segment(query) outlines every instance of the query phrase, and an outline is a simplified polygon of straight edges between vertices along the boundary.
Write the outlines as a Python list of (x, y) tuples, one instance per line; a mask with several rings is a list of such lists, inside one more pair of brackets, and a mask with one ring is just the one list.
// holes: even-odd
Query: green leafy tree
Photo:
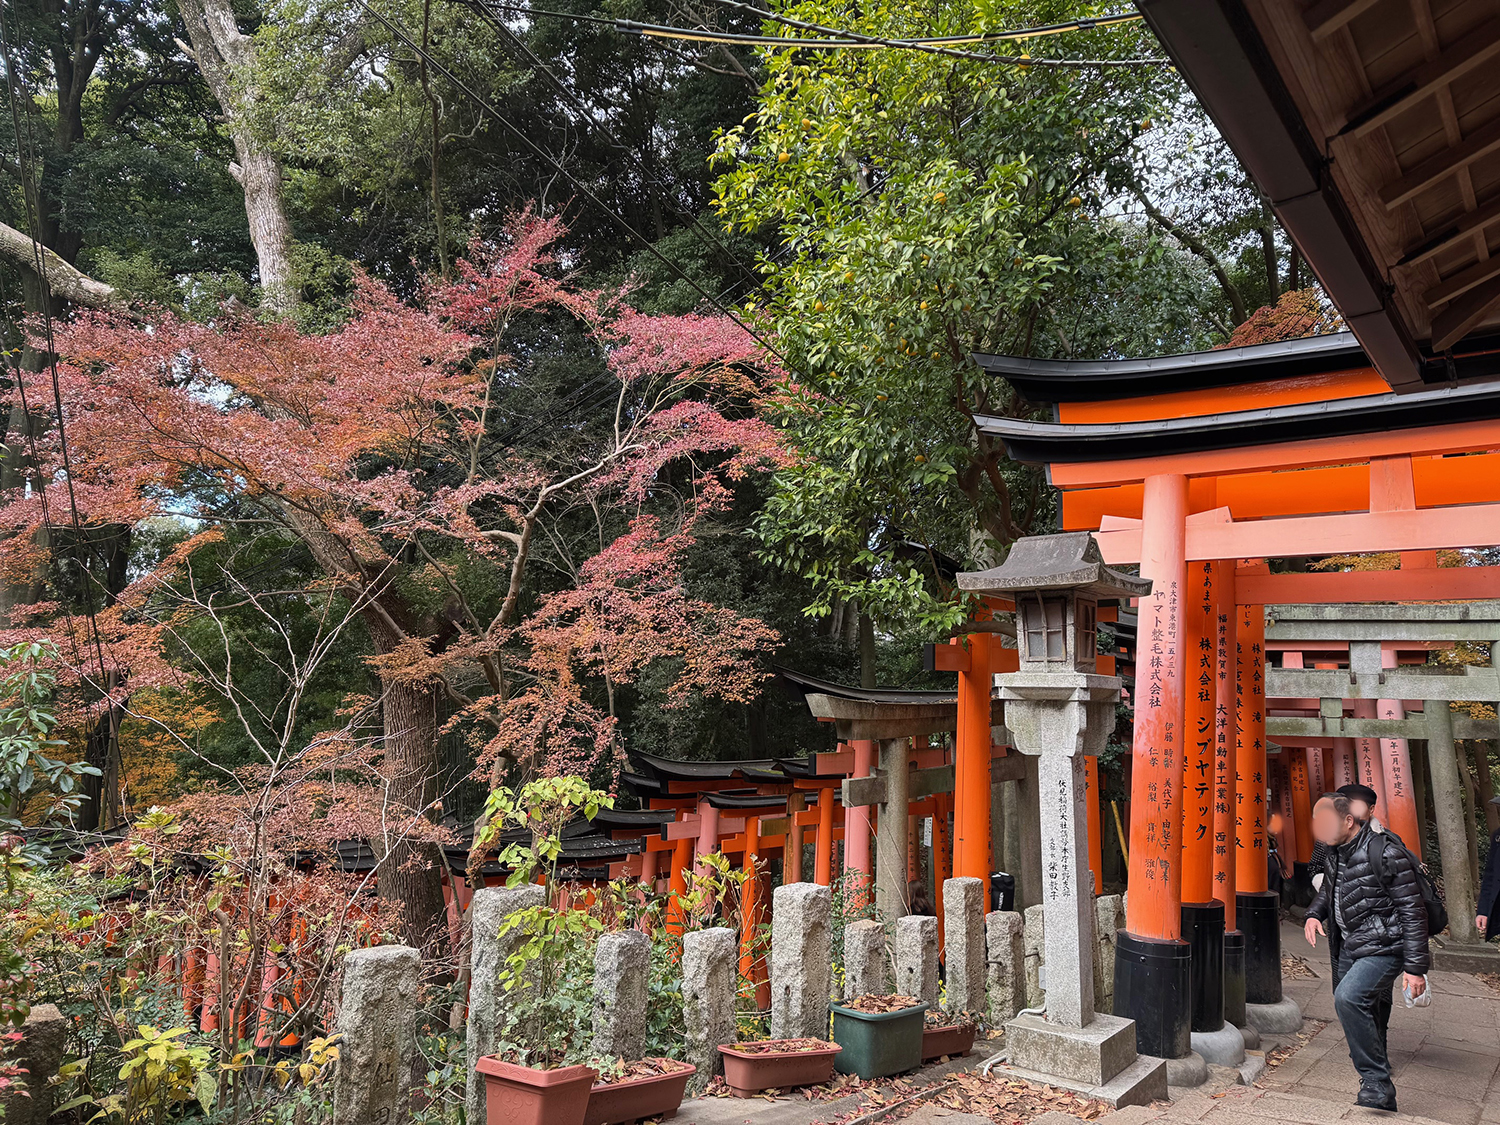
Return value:
[[(1028, 412), (1006, 383), (986, 378), (970, 358), (971, 351), (1078, 356), (1079, 309), (1113, 291), (1121, 274), (1162, 260), (1150, 242), (1106, 214), (1105, 184), (1128, 169), (1134, 143), (1175, 82), (1161, 65), (1048, 66), (1065, 57), (1125, 62), (1158, 53), (1139, 24), (1032, 40), (1029, 66), (901, 50), (828, 52), (772, 50), (756, 113), (720, 138), (716, 205), (726, 224), (740, 231), (776, 230), (782, 247), (764, 259), (763, 319), (796, 373), (783, 400), (780, 422), (804, 457), (779, 475), (758, 526), (767, 557), (813, 580), (815, 614), (852, 600), (883, 621), (912, 620), (945, 627), (962, 615), (951, 596), (951, 574), (1047, 523), (1052, 501), (1038, 474), (1009, 463), (999, 442), (979, 431), (979, 416)], [(823, 0), (776, 6), (784, 16), (889, 37), (956, 35), (1047, 23), (1104, 9), (1044, 2), (881, 4), (856, 16)], [(1114, 345), (1134, 346), (1144, 333), (1159, 350), (1163, 333), (1119, 319), (1134, 340), (1112, 331)]]
[(95, 767), (54, 756), (66, 743), (52, 736), (59, 723), (51, 704), (57, 677), (52, 669), (56, 654), (44, 642), (24, 642), (0, 652), (0, 827), (13, 832), (23, 826), (23, 816), (34, 823), (51, 823), (68, 818), (81, 802), (80, 781), (84, 776), (98, 773)]

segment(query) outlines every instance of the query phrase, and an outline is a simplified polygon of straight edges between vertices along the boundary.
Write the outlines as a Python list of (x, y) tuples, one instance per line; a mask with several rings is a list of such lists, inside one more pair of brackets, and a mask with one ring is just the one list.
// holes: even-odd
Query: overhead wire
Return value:
[(768, 21), (815, 33), (819, 38), (812, 39), (715, 31), (564, 12), (511, 3), (495, 3), (495, 7), (519, 13), (607, 26), (622, 33), (662, 39), (794, 49), (897, 49), (923, 51), (978, 61), (1008, 63), (1019, 66), (1068, 67), (1171, 65), (1169, 58), (1109, 59), (1054, 59), (960, 51), (955, 48), (1002, 42), (1018, 42), (1070, 32), (1113, 27), (1143, 19), (1140, 13), (1121, 13), (1109, 16), (1089, 17), (1034, 27), (948, 36), (901, 38), (870, 35), (786, 17), (736, 0), (711, 0), (711, 2), (753, 14)]
[[(525, 60), (583, 115), (590, 125), (635, 163), (644, 181), (662, 187), (667, 186), (647, 168), (644, 160), (637, 151), (624, 143), (607, 125), (596, 117), (580, 95), (560, 79), (556, 75), (515, 32), (491, 11), (488, 0), (466, 0), (474, 8), (524, 56)], [(744, 273), (758, 282), (758, 275), (714, 235), (703, 228), (697, 217), (689, 213), (682, 212), (691, 229), (704, 244), (717, 251)]]
[(488, 113), (527, 149), (575, 187), (579, 192), (649, 253), (714, 307), (730, 319), (771, 354), (791, 368), (790, 360), (771, 342), (730, 308), (726, 307), (663, 253), (591, 188), (569, 172), (565, 164), (543, 149), (501, 113), (496, 107), (418, 43), (403, 29), (377, 10), (366, 0), (354, 1), (426, 62), (428, 66), (448, 79), (468, 98)]

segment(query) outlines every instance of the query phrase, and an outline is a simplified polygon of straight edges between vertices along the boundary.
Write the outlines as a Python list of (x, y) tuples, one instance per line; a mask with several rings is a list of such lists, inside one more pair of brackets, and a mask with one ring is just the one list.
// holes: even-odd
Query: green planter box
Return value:
[(831, 1003), (833, 1040), (843, 1048), (835, 1062), (840, 1073), (853, 1073), (866, 1081), (918, 1068), (922, 1063), (924, 1015), (927, 1005), (921, 1004), (894, 1012), (871, 1014), (851, 1010), (836, 1003)]

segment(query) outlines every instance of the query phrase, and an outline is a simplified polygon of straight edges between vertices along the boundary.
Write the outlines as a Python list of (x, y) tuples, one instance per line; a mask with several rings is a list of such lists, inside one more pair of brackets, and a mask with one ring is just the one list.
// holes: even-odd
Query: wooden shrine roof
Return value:
[(685, 761), (672, 759), (637, 751), (634, 756), (646, 764), (657, 778), (667, 780), (694, 781), (713, 781), (734, 779), (736, 775), (747, 776), (741, 771), (756, 770), (765, 771), (774, 769), (777, 762), (773, 759), (762, 759), (738, 761)]
[(984, 415), (975, 419), (982, 431), (1002, 438), (1011, 459), (1033, 463), (1071, 463), (1124, 460), (1229, 449), (1313, 439), (1330, 439), (1500, 418), (1500, 382), (1422, 390), (1405, 396), (1392, 393), (1279, 405), (1182, 417), (1102, 422), (1043, 422)]
[(1263, 381), (1306, 377), (1369, 367), (1369, 359), (1353, 334), (1344, 332), (1258, 345), (1140, 359), (1076, 360), (1052, 360), (977, 353), (972, 357), (986, 373), (1005, 377), (1026, 400), (1038, 403), (1094, 402), (1178, 392), (1188, 389), (1209, 389)]
[(1395, 391), (1407, 393), (1450, 380), (1499, 378), (1500, 282), (1500, 230), (1500, 8), (1491, 0), (1139, 0), (1138, 6), (1330, 295), (1375, 367)]

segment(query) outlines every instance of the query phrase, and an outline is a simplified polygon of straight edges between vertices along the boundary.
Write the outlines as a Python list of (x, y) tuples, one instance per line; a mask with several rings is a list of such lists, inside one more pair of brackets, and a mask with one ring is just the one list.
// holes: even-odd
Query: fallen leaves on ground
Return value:
[(1298, 955), (1283, 953), (1281, 958), (1283, 979), (1315, 979), (1319, 976), (1310, 966), (1306, 960)]
[(1490, 973), (1479, 973), (1475, 975), (1477, 979), (1486, 985), (1493, 991), (1500, 994), (1500, 974)]
[(1327, 1021), (1304, 1018), (1302, 1030), (1298, 1032), (1287, 1042), (1266, 1052), (1265, 1056), (1267, 1069), (1274, 1068), (1291, 1057), (1327, 1025)]
[(846, 1009), (866, 1014), (881, 1014), (893, 1012), (913, 1007), (921, 1003), (917, 998), (895, 994), (887, 995), (866, 994), (844, 1002), (840, 1005)]

